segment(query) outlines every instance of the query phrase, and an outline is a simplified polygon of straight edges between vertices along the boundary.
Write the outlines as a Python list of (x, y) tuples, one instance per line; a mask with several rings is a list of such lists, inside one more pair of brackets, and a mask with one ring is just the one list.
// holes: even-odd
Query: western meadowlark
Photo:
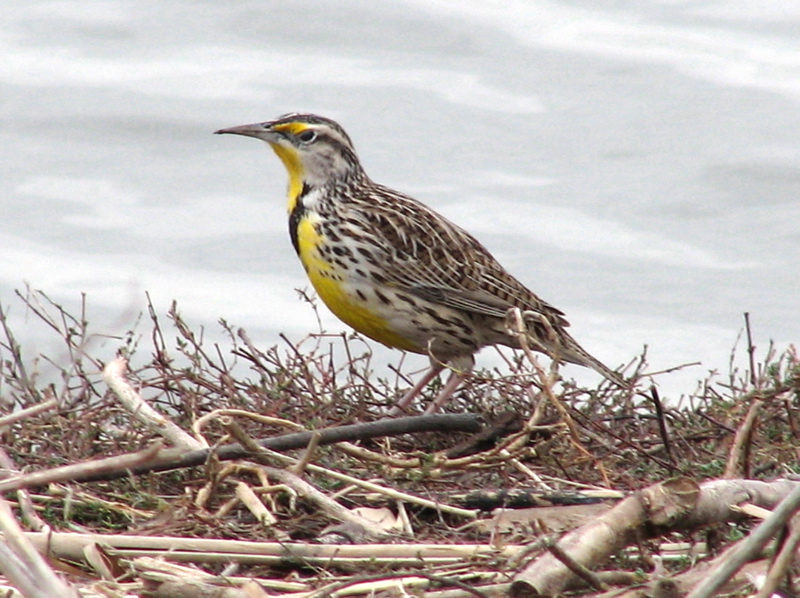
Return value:
[(357, 331), (390, 347), (430, 356), (431, 368), (390, 412), (401, 412), (446, 365), (453, 371), (427, 412), (435, 411), (444, 404), (474, 365), (474, 353), (483, 347), (497, 344), (520, 348), (520, 336), (506, 326), (510, 309), (519, 308), (523, 314), (530, 348), (565, 361), (592, 368), (618, 384), (624, 384), (623, 378), (585, 351), (566, 331), (568, 324), (562, 312), (541, 299), (506, 271), (482, 244), (466, 232), (415, 199), (371, 181), (363, 169), (349, 136), (337, 122), (317, 115), (292, 113), (271, 121), (228, 128), (215, 132), (251, 136), (269, 143), (288, 171), (288, 207), (290, 239), (316, 292), (334, 314)]

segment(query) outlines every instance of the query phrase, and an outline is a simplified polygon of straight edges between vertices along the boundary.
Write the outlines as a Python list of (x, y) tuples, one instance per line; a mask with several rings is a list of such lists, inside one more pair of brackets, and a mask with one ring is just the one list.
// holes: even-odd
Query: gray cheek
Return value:
[(313, 167), (316, 172), (321, 173), (327, 173), (331, 171), (335, 164), (335, 157), (326, 151), (325, 153), (319, 153), (313, 157)]

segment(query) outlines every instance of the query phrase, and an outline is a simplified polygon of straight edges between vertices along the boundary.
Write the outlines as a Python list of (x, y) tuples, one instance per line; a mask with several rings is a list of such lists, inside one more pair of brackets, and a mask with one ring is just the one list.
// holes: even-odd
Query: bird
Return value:
[[(432, 413), (445, 405), (475, 365), (475, 353), (485, 346), (502, 345), (520, 349), (524, 341), (529, 348), (554, 358), (593, 369), (621, 387), (626, 380), (582, 348), (567, 331), (569, 324), (563, 312), (543, 300), (507, 271), (475, 237), (418, 200), (373, 181), (364, 170), (349, 135), (337, 121), (315, 114), (294, 112), (269, 121), (219, 129), (215, 133), (253, 137), (269, 144), (288, 172), (288, 223), (291, 242), (311, 283), (321, 300), (339, 319), (362, 334), (389, 347), (429, 356), (430, 368), (390, 411), (389, 415), (403, 414), (433, 379), (446, 368), (452, 373), (425, 412)], [(510, 312), (522, 313), (524, 340), (507, 324)]]

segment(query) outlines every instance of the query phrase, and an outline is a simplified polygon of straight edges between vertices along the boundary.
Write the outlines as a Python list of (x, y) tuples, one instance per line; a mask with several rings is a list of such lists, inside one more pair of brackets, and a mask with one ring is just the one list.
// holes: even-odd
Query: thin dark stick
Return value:
[(0, 305), (0, 323), (8, 343), (7, 346), (12, 357), (23, 387), (36, 402), (41, 401), (41, 396), (35, 385), (31, 383), (24, 361), (22, 357), (21, 346), (16, 340), (8, 324), (6, 313), (3, 310), (2, 305)]
[(697, 415), (710, 422), (714, 425), (730, 433), (735, 433), (737, 429), (717, 420), (710, 416), (702, 410), (697, 410)]
[[(436, 414), (379, 420), (370, 422), (323, 429), (315, 431), (288, 434), (260, 440), (258, 445), (276, 451), (283, 451), (306, 448), (314, 434), (319, 434), (319, 445), (325, 445), (340, 442), (406, 434), (436, 431), (441, 432), (461, 432), (474, 433), (482, 429), (475, 414)], [(102, 481), (121, 478), (126, 476), (177, 469), (202, 465), (208, 458), (213, 449), (204, 449), (187, 452), (175, 449), (163, 451), (157, 459), (128, 470), (114, 471), (74, 478), (75, 482)], [(239, 444), (227, 444), (213, 451), (221, 461), (243, 458), (249, 456), (249, 452)]]
[(548, 551), (557, 559), (595, 590), (602, 591), (607, 591), (610, 587), (606, 584), (591, 571), (583, 565), (576, 561), (559, 546), (555, 540), (548, 537), (545, 541), (545, 545)]
[[(680, 467), (674, 464), (650, 454), (639, 445), (624, 438), (618, 434), (614, 433), (609, 427), (598, 421), (590, 419), (573, 408), (572, 413), (576, 419), (581, 418), (585, 434), (594, 431), (597, 436), (597, 440), (601, 442), (611, 451), (619, 454), (619, 450), (607, 443), (602, 438), (603, 434), (609, 436), (626, 447), (631, 449), (638, 453), (643, 457), (655, 463), (671, 472), (682, 471)], [(562, 469), (566, 476), (566, 471)]]
[(755, 351), (755, 346), (753, 345), (750, 322), (749, 312), (744, 312), (745, 326), (747, 342), (747, 349), (749, 357), (750, 377), (751, 385), (755, 388), (757, 388), (758, 379), (756, 375), (755, 364), (755, 359), (754, 355)]
[(663, 406), (658, 392), (656, 386), (651, 386), (650, 391), (652, 400), (656, 411), (659, 430), (667, 457), (670, 462), (674, 464), (675, 462), (671, 450), (671, 444), (663, 410)]

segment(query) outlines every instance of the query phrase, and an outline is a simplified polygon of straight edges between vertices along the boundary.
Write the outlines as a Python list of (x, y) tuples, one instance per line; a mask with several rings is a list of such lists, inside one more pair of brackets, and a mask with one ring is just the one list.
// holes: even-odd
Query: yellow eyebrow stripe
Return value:
[(273, 130), (283, 133), (288, 133), (293, 135), (297, 135), (302, 132), (310, 128), (310, 127), (307, 123), (297, 122), (288, 122), (290, 123), (280, 124), (273, 126)]

